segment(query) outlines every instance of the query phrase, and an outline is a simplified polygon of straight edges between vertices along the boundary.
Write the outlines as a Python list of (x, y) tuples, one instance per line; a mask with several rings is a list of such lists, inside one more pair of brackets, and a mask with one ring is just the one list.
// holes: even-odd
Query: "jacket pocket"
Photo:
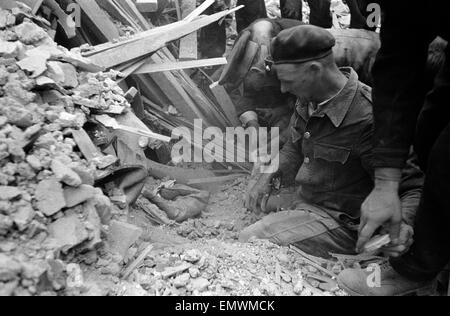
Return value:
[(318, 143), (314, 143), (314, 159), (322, 159), (331, 162), (335, 162), (345, 164), (348, 160), (350, 156), (351, 152), (351, 148), (336, 146), (328, 144)]

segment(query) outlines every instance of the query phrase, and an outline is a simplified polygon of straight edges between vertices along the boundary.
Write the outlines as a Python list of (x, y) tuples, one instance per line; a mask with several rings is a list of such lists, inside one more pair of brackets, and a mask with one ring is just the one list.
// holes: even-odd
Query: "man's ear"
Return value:
[(308, 70), (311, 74), (316, 75), (321, 73), (323, 68), (322, 64), (319, 63), (314, 61), (315, 62), (311, 62), (308, 68)]

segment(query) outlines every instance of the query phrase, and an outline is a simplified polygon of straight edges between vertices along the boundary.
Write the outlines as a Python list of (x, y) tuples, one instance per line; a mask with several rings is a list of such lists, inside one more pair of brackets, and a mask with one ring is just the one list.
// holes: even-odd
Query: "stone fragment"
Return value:
[(60, 181), (68, 185), (73, 187), (77, 187), (81, 185), (83, 183), (82, 182), (80, 178), (77, 173), (76, 173), (71, 169), (60, 161), (56, 159), (54, 159), (51, 164), (51, 168), (54, 173), (56, 178)]
[(11, 218), (0, 214), (0, 236), (4, 236), (8, 234), (11, 230), (14, 224)]
[(190, 279), (190, 275), (189, 273), (185, 273), (179, 276), (174, 279), (173, 284), (175, 288), (179, 288), (186, 287)]
[(17, 261), (9, 256), (0, 253), (0, 282), (7, 282), (15, 280), (21, 272), (22, 270), (22, 265)]
[(47, 33), (41, 28), (35, 24), (28, 21), (26, 21), (21, 24), (15, 27), (15, 31), (18, 36), (19, 40), (25, 44), (30, 45), (31, 45), (47, 37), (48, 37)]
[(28, 155), (26, 159), (27, 163), (36, 171), (40, 171), (42, 169), (42, 165), (40, 160), (34, 155)]
[(77, 87), (78, 85), (78, 81), (76, 68), (72, 65), (67, 63), (60, 63), (60, 65), (59, 65), (62, 70), (64, 75), (64, 79), (62, 83), (61, 83), (64, 88), (72, 89)]
[(19, 231), (23, 231), (26, 230), (32, 221), (35, 215), (35, 212), (29, 203), (28, 205), (20, 206), (15, 213), (12, 214), (12, 219), (17, 227), (18, 227)]
[(87, 185), (80, 185), (80, 186), (76, 188), (72, 187), (68, 187), (64, 189), (64, 195), (66, 203), (66, 207), (70, 208), (78, 205), (83, 203), (87, 201), (95, 196), (97, 191), (94, 187)]
[(207, 290), (210, 283), (207, 279), (203, 278), (196, 278), (198, 279), (193, 279), (190, 284), (189, 287), (190, 290), (193, 291), (203, 292)]
[(51, 216), (57, 213), (66, 206), (63, 189), (60, 183), (54, 179), (48, 179), (40, 182), (37, 187), (35, 193), (35, 197), (37, 204), (38, 209), (46, 216)]
[(0, 57), (7, 58), (15, 58), (18, 56), (19, 52), (19, 46), (14, 42), (9, 42), (1, 40), (0, 41)]
[(0, 200), (8, 201), (9, 200), (13, 200), (20, 197), (22, 194), (21, 189), (20, 191), (17, 187), (5, 186), (0, 186)]
[(128, 250), (140, 237), (144, 231), (142, 229), (134, 225), (123, 222), (115, 221), (111, 221), (110, 227), (109, 238), (109, 242), (112, 250), (119, 254), (123, 257), (125, 257)]
[(6, 10), (0, 10), (0, 29), (4, 29), (7, 27), (14, 26), (16, 22), (16, 17), (8, 11)]
[(83, 273), (80, 266), (77, 264), (72, 263), (67, 265), (66, 269), (68, 276), (66, 282), (66, 286), (68, 290), (80, 290), (80, 291), (85, 289), (85, 285)]
[(56, 260), (50, 259), (52, 260), (47, 260), (47, 268), (46, 272), (42, 278), (41, 278), (39, 283), (37, 287), (38, 287), (38, 292), (49, 291), (59, 291), (65, 288), (66, 284), (66, 279), (67, 277), (65, 272), (66, 268), (65, 264), (60, 260)]
[(89, 239), (89, 235), (84, 224), (80, 220), (76, 214), (72, 214), (61, 218), (49, 225), (48, 229), (49, 233), (49, 237), (55, 240), (57, 245), (65, 250), (69, 250), (74, 247), (80, 244)]
[(31, 280), (37, 280), (46, 272), (48, 267), (46, 262), (42, 260), (38, 260), (40, 261), (32, 261), (26, 262), (22, 264), (23, 268), (22, 274), (23, 278)]
[(1, 282), (0, 285), (0, 297), (7, 297), (12, 296), (19, 285), (19, 281), (17, 280), (10, 282), (2, 284)]
[(80, 166), (71, 166), (70, 168), (75, 172), (76, 172), (82, 181), (82, 184), (93, 186), (95, 182), (95, 179), (93, 173), (89, 171), (86, 167)]
[(198, 250), (194, 249), (193, 249), (185, 252), (182, 257), (183, 260), (191, 263), (195, 263), (199, 261), (200, 260), (202, 256), (200, 252)]
[(192, 279), (193, 277), (194, 279), (199, 277), (200, 276), (200, 272), (198, 268), (194, 267), (193, 267), (189, 269), (189, 273)]

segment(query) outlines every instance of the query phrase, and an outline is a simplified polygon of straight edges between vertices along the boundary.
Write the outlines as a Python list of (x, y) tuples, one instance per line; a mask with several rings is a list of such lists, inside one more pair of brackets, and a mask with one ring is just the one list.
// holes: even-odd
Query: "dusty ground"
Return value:
[[(218, 295), (222, 296), (235, 295), (261, 296), (268, 295), (344, 295), (338, 289), (335, 283), (321, 283), (307, 276), (316, 275), (320, 280), (321, 272), (305, 263), (302, 258), (288, 248), (278, 246), (266, 241), (254, 241), (243, 245), (236, 240), (241, 229), (258, 219), (243, 208), (242, 196), (246, 186), (246, 177), (221, 187), (211, 198), (211, 203), (201, 218), (189, 221), (180, 225), (166, 226), (155, 226), (140, 209), (136, 209), (131, 212), (129, 221), (144, 229), (144, 235), (129, 252), (130, 256), (124, 260), (129, 266), (151, 243), (154, 247), (144, 261), (126, 278), (119, 278), (114, 270), (122, 268), (107, 254), (90, 268), (91, 273), (85, 273), (85, 282), (91, 285), (91, 295), (93, 290), (102, 295)], [(91, 279), (97, 284), (92, 286)]]

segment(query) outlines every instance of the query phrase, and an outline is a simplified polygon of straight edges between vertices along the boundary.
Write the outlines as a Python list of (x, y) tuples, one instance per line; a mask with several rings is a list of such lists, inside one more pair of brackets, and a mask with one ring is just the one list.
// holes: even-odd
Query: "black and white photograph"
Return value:
[(167, 313), (275, 312), (283, 314), (300, 303), (296, 297), (450, 296), (450, 38), (450, 1), (443, 0), (0, 0), (0, 296), (157, 297), (165, 299), (147, 303)]

